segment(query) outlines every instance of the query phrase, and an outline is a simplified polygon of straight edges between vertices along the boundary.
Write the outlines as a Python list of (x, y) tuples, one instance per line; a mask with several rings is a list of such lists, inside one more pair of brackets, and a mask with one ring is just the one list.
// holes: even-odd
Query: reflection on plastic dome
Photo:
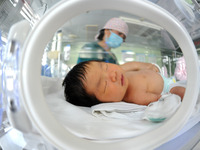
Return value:
[(108, 53), (100, 51), (92, 51), (85, 48), (83, 51), (83, 46), (89, 43), (89, 44), (95, 41), (95, 37), (108, 19), (103, 17), (101, 22), (90, 19), (96, 15), (100, 16), (103, 12), (107, 17), (107, 13), (114, 16), (119, 13), (119, 18), (123, 19), (127, 24), (129, 28), (129, 32), (125, 42), (119, 47), (114, 49), (111, 51), (116, 57), (119, 64), (131, 61), (138, 61), (155, 63), (159, 65), (162, 69), (166, 76), (173, 77), (177, 58), (182, 56), (181, 50), (178, 50), (179, 46), (172, 36), (164, 29), (146, 19), (135, 16), (129, 14), (125, 14), (119, 11), (103, 10), (105, 11), (100, 10), (98, 11), (91, 11), (80, 15), (75, 17), (64, 24), (54, 35), (52, 39), (48, 44), (45, 49), (42, 61), (42, 67), (41, 74), (45, 76), (54, 77), (59, 77), (64, 78), (67, 73), (73, 66), (79, 62), (78, 59), (86, 60), (93, 59), (101, 59), (105, 58)]

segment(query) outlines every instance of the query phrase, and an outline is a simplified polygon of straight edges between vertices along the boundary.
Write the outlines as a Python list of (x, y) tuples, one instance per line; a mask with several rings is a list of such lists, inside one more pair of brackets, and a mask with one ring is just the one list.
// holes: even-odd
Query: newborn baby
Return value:
[[(164, 83), (165, 78), (161, 76), (157, 67), (152, 64), (148, 63), (136, 62), (132, 62), (126, 63), (122, 65), (118, 65), (99, 61), (89, 61), (78, 64), (68, 73), (63, 82), (63, 84), (65, 87), (65, 94), (66, 100), (76, 105), (83, 106), (91, 106), (99, 103), (106, 102), (118, 102), (123, 101), (136, 104), (143, 105), (147, 105), (152, 102), (156, 101), (162, 96), (160, 95), (169, 92), (179, 95), (182, 99), (184, 95), (185, 89), (184, 87), (174, 87), (170, 90), (168, 83)], [(168, 87), (166, 91), (166, 87)]]

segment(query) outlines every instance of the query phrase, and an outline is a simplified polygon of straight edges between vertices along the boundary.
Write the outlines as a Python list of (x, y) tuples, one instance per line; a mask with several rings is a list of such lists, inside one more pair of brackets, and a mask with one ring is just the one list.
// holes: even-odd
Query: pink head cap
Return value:
[(128, 31), (128, 26), (124, 21), (119, 18), (111, 18), (105, 25), (103, 29), (111, 29), (116, 30), (122, 33), (127, 37)]

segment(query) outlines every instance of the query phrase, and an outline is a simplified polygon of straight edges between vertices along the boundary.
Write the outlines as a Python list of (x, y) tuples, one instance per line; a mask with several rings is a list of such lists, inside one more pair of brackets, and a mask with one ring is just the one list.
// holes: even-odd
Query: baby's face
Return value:
[(88, 65), (88, 69), (86, 75), (86, 80), (84, 83), (87, 92), (96, 96), (96, 98), (102, 102), (117, 102), (122, 101), (125, 95), (128, 85), (128, 79), (126, 78), (124, 70), (119, 66), (114, 64), (102, 62), (92, 62)]

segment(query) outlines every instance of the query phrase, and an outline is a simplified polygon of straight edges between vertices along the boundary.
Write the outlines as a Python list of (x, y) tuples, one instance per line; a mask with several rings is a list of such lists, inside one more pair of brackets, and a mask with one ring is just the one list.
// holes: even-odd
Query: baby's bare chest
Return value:
[(139, 71), (137, 72), (129, 72), (127, 75), (129, 82), (129, 89), (130, 87), (133, 91), (136, 90), (140, 90), (138, 89), (145, 90), (148, 92), (153, 92), (157, 93), (162, 92), (163, 87), (164, 83), (162, 77), (158, 73), (151, 71)]

